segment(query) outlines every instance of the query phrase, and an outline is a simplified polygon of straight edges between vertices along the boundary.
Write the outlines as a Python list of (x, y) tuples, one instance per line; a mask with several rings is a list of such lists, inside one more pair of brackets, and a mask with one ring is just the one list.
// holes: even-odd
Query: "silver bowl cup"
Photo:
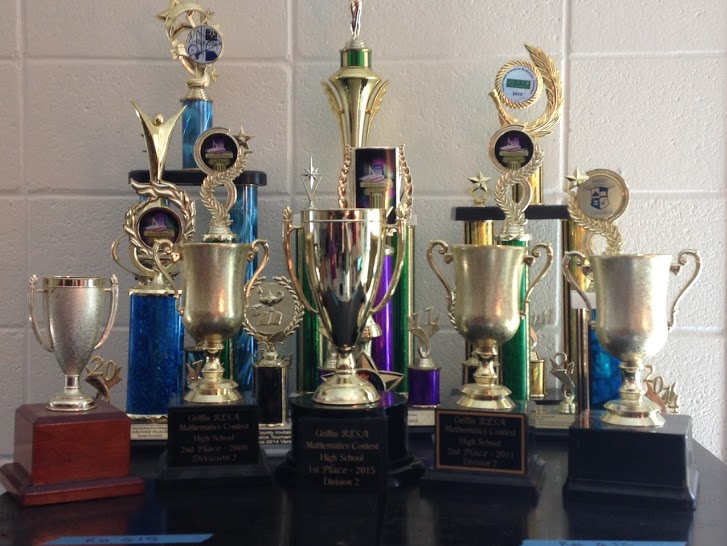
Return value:
[[(163, 266), (160, 255), (163, 250), (168, 252), (174, 262), (179, 262), (184, 282), (180, 291), (175, 289), (178, 299), (177, 308), (182, 318), (185, 329), (197, 342), (196, 348), (206, 352), (205, 363), (201, 370), (202, 378), (193, 378), (190, 389), (184, 397), (186, 401), (204, 403), (226, 403), (241, 399), (235, 380), (223, 378), (224, 370), (218, 356), (223, 347), (223, 342), (236, 334), (243, 325), (245, 302), (253, 285), (268, 261), (269, 249), (267, 242), (255, 239), (251, 244), (231, 243), (184, 243), (172, 246), (167, 242), (155, 243), (154, 256), (157, 266), (171, 286), (176, 287), (175, 282)], [(244, 282), (246, 266), (252, 262), (260, 246), (264, 251), (262, 259), (250, 281)]]
[[(554, 257), (550, 245), (540, 244), (534, 246), (531, 255), (526, 255), (526, 248), (513, 246), (459, 244), (450, 246), (445, 241), (430, 241), (427, 257), (432, 269), (447, 291), (449, 316), (456, 330), (474, 347), (473, 352), (480, 364), (474, 375), (475, 383), (463, 386), (461, 390), (463, 395), (456, 403), (463, 407), (506, 410), (514, 407), (508, 388), (498, 383), (498, 375), (495, 365), (500, 346), (512, 338), (520, 326), (523, 307), (529, 300), (532, 290), (549, 268)], [(521, 303), (521, 290), (524, 267), (532, 265), (541, 254), (541, 248), (546, 254), (546, 261), (542, 269), (529, 285)], [(433, 251), (438, 247), (445, 263), (454, 265), (455, 282), (453, 290), (434, 262)]]
[[(673, 325), (678, 302), (697, 277), (701, 266), (701, 261), (696, 251), (686, 250), (679, 253), (678, 262), (673, 265), (671, 255), (595, 255), (587, 258), (584, 254), (574, 251), (565, 253), (563, 260), (563, 272), (570, 285), (582, 296), (588, 308), (592, 309), (589, 299), (574, 279), (570, 265), (574, 257), (576, 266), (592, 269), (595, 286), (597, 317), (593, 325), (599, 341), (606, 351), (621, 361), (622, 385), (619, 391), (621, 398), (607, 403), (603, 421), (610, 424), (635, 427), (660, 427), (665, 423), (660, 407), (645, 396), (647, 390), (644, 380), (646, 359), (655, 356), (662, 348)], [(667, 312), (667, 292), (670, 273), (677, 274), (690, 256), (695, 262), (694, 272), (677, 296)]]
[[(318, 387), (313, 396), (313, 401), (321, 404), (350, 405), (373, 403), (381, 398), (372, 384), (358, 376), (352, 353), (371, 315), (380, 310), (392, 296), (398, 283), (405, 254), (398, 250), (392, 279), (382, 300), (375, 304), (374, 300), (378, 291), (383, 267), (386, 236), (397, 234), (396, 249), (405, 249), (406, 237), (403, 219), (394, 226), (385, 224), (384, 210), (378, 209), (309, 209), (302, 212), (302, 226), (293, 226), (287, 210), (283, 227), (285, 253), (292, 282), (300, 299), (310, 311), (320, 315), (322, 324), (337, 351), (336, 371)], [(308, 279), (315, 306), (309, 302), (297, 277), (291, 249), (291, 235), (295, 229), (303, 229), (305, 244), (304, 253)]]
[[(85, 411), (95, 408), (95, 398), (84, 394), (80, 388), (80, 376), (89, 361), (94, 350), (98, 349), (106, 340), (112, 328), (116, 313), (118, 298), (118, 283), (115, 275), (110, 278), (110, 286), (106, 287), (107, 280), (99, 277), (78, 277), (52, 276), (43, 278), (41, 287), (37, 287), (38, 279), (34, 274), (29, 281), (29, 318), (35, 336), (44, 349), (54, 354), (59, 365), (65, 376), (64, 390), (56, 394), (49, 400), (46, 407), (54, 411)], [(38, 321), (35, 314), (35, 296), (39, 293), (44, 294), (44, 304), (49, 340), (44, 340), (38, 327)], [(105, 293), (111, 293), (110, 311), (104, 319)]]

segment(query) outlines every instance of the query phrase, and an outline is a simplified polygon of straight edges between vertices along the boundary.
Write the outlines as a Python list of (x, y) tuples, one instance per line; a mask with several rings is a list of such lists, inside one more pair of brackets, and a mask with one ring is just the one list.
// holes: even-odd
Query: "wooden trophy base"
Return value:
[(0, 467), (0, 483), (24, 506), (31, 506), (141, 494), (144, 490), (143, 480), (129, 475), (130, 467), (130, 421), (124, 412), (104, 402), (98, 402), (94, 410), (78, 413), (65, 413), (47, 410), (44, 404), (23, 405), (15, 411), (15, 445), (14, 462)]

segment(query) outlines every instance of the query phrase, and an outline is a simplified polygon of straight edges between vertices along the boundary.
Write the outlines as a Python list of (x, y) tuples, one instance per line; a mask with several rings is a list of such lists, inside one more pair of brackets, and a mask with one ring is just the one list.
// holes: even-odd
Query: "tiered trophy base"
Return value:
[(425, 468), (422, 462), (409, 452), (407, 428), (407, 400), (402, 394), (381, 392), (381, 401), (373, 404), (350, 406), (335, 406), (318, 404), (312, 401), (311, 395), (303, 395), (291, 399), (292, 435), (293, 447), (277, 471), (277, 478), (288, 487), (324, 491), (352, 491), (371, 492), (413, 483), (423, 474)]
[(130, 421), (124, 412), (104, 402), (98, 401), (94, 410), (75, 413), (64, 413), (47, 410), (44, 404), (23, 405), (16, 410), (15, 427), (14, 462), (0, 467), (0, 483), (24, 506), (31, 506), (141, 494), (145, 490), (141, 478), (130, 476)]
[(161, 456), (157, 483), (163, 487), (196, 487), (202, 484), (206, 486), (252, 485), (270, 483), (272, 476), (264, 454), (259, 448), (258, 437), (259, 410), (252, 402), (249, 393), (245, 393), (240, 400), (224, 404), (207, 404), (188, 402), (177, 398), (170, 403), (168, 418), (169, 423), (167, 449)]
[(518, 498), (533, 501), (537, 499), (544, 476), (544, 462), (539, 457), (527, 454), (533, 435), (528, 425), (529, 403), (516, 401), (512, 410), (484, 410), (464, 408), (456, 404), (453, 396), (435, 411), (435, 455), (434, 468), (427, 470), (421, 485), (423, 492), (439, 492), (444, 488), (460, 491), (475, 491), (505, 498)]
[(666, 423), (662, 428), (631, 428), (615, 426), (604, 423), (601, 419), (603, 411), (583, 411), (569, 431), (568, 477), (563, 489), (566, 501), (585, 502), (614, 503), (680, 510), (695, 510), (697, 501), (698, 474), (692, 462), (691, 445), (691, 417), (681, 415), (665, 415)]

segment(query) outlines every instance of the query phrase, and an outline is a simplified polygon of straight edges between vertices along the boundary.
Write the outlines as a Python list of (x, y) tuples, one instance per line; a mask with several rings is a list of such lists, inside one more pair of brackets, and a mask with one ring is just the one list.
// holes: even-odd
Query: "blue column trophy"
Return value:
[[(161, 242), (181, 243), (191, 239), (194, 233), (195, 217), (194, 203), (186, 193), (162, 178), (171, 136), (183, 109), (165, 121), (161, 114), (151, 118), (132, 102), (142, 125), (149, 161), (149, 182), (140, 182), (130, 179), (129, 183), (141, 199), (127, 211), (122, 234), (112, 245), (112, 257), (122, 268), (134, 274), (139, 284), (130, 290), (130, 321), (128, 369), (127, 412), (133, 419), (132, 439), (162, 439), (166, 437), (166, 416), (170, 397), (183, 391), (183, 324), (176, 310), (175, 290), (169, 284), (154, 263), (153, 248)], [(125, 235), (129, 241), (129, 256), (133, 269), (125, 266), (121, 261), (118, 250), (120, 241)], [(162, 262), (168, 275), (172, 274), (176, 264), (165, 258)]]
[[(218, 77), (214, 64), (222, 54), (223, 44), (219, 26), (212, 23), (213, 13), (196, 2), (181, 2), (177, 0), (170, 0), (169, 8), (156, 16), (162, 21), (172, 47), (171, 51), (174, 58), (178, 59), (191, 76), (187, 81), (187, 94), (181, 101), (186, 107), (182, 117), (183, 133), (183, 169), (181, 179), (190, 180), (189, 176), (198, 166), (195, 156), (195, 147), (200, 138), (213, 127), (213, 101), (208, 97), (206, 89)], [(257, 188), (267, 184), (266, 173), (258, 171), (244, 171), (233, 181), (237, 187), (237, 199), (229, 213), (232, 223), (231, 228), (237, 238), (237, 242), (250, 244), (257, 239)], [(257, 344), (250, 334), (242, 330), (226, 343), (220, 355), (227, 376), (239, 384), (243, 390), (250, 390)], [(252, 277), (256, 263), (250, 263), (246, 269), (245, 281), (249, 281)], [(248, 152), (247, 143), (251, 139), (241, 130), (241, 144)], [(174, 181), (180, 173), (175, 173)]]
[(171, 0), (168, 9), (158, 14), (157, 18), (163, 21), (166, 32), (172, 46), (171, 52), (174, 58), (179, 60), (192, 77), (187, 80), (187, 94), (181, 101), (186, 107), (182, 117), (183, 131), (183, 165), (185, 169), (197, 167), (194, 156), (195, 144), (200, 135), (212, 127), (213, 111), (212, 101), (208, 97), (206, 90), (210, 83), (216, 80), (217, 74), (214, 65), (222, 53), (223, 45), (218, 25), (213, 25), (211, 20), (213, 13), (194, 2), (186, 2), (182, 3), (178, 0)]

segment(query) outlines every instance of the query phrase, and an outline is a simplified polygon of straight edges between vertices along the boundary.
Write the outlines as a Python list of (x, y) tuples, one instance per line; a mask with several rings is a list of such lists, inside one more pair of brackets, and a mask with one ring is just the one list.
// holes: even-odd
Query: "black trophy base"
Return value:
[(191, 403), (177, 398), (170, 403), (168, 413), (168, 436), (167, 449), (160, 459), (158, 481), (162, 486), (168, 486), (185, 484), (190, 485), (203, 482), (207, 485), (222, 485), (268, 483), (273, 479), (264, 454), (259, 448), (258, 431), (259, 412), (249, 393), (243, 393), (241, 400), (222, 404)]
[(443, 492), (450, 491), (456, 495), (467, 494), (491, 496), (493, 498), (503, 498), (523, 500), (527, 502), (536, 502), (545, 476), (545, 462), (536, 455), (530, 455), (527, 461), (527, 472), (523, 474), (505, 474), (487, 473), (472, 471), (457, 471), (434, 469), (428, 469), (421, 481), (420, 488), (423, 495), (434, 494), (439, 495)]
[(272, 483), (272, 473), (265, 452), (261, 450), (255, 462), (242, 465), (221, 464), (214, 466), (169, 466), (166, 451), (160, 456), (158, 473), (156, 482), (159, 487), (168, 489), (177, 488), (185, 488), (198, 486), (211, 487), (244, 486), (267, 485)]
[(381, 393), (382, 400), (376, 404), (342, 407), (317, 404), (311, 400), (311, 395), (303, 395), (291, 399), (292, 437), (292, 449), (275, 473), (279, 481), (289, 487), (322, 491), (342, 491), (374, 492), (415, 483), (425, 471), (425, 465), (409, 452), (407, 425), (407, 398), (397, 393)]
[(532, 501), (537, 499), (544, 477), (544, 462), (538, 457), (527, 453), (533, 441), (533, 432), (528, 423), (528, 413), (532, 405), (526, 402), (516, 402), (512, 410), (484, 410), (464, 408), (457, 405), (454, 398), (449, 398), (435, 413), (435, 453), (434, 468), (428, 469), (422, 481), (421, 488), (425, 494), (429, 490), (438, 492), (447, 487), (459, 491), (466, 489), (503, 498), (515, 498)]
[(698, 482), (698, 474), (692, 462), (691, 441), (691, 417), (681, 415), (665, 415), (666, 423), (662, 428), (655, 429), (618, 427), (601, 422), (602, 411), (589, 410), (581, 413), (570, 430), (569, 439), (568, 477), (563, 489), (564, 500), (577, 502), (618, 503), (622, 505), (687, 511), (696, 510)]

